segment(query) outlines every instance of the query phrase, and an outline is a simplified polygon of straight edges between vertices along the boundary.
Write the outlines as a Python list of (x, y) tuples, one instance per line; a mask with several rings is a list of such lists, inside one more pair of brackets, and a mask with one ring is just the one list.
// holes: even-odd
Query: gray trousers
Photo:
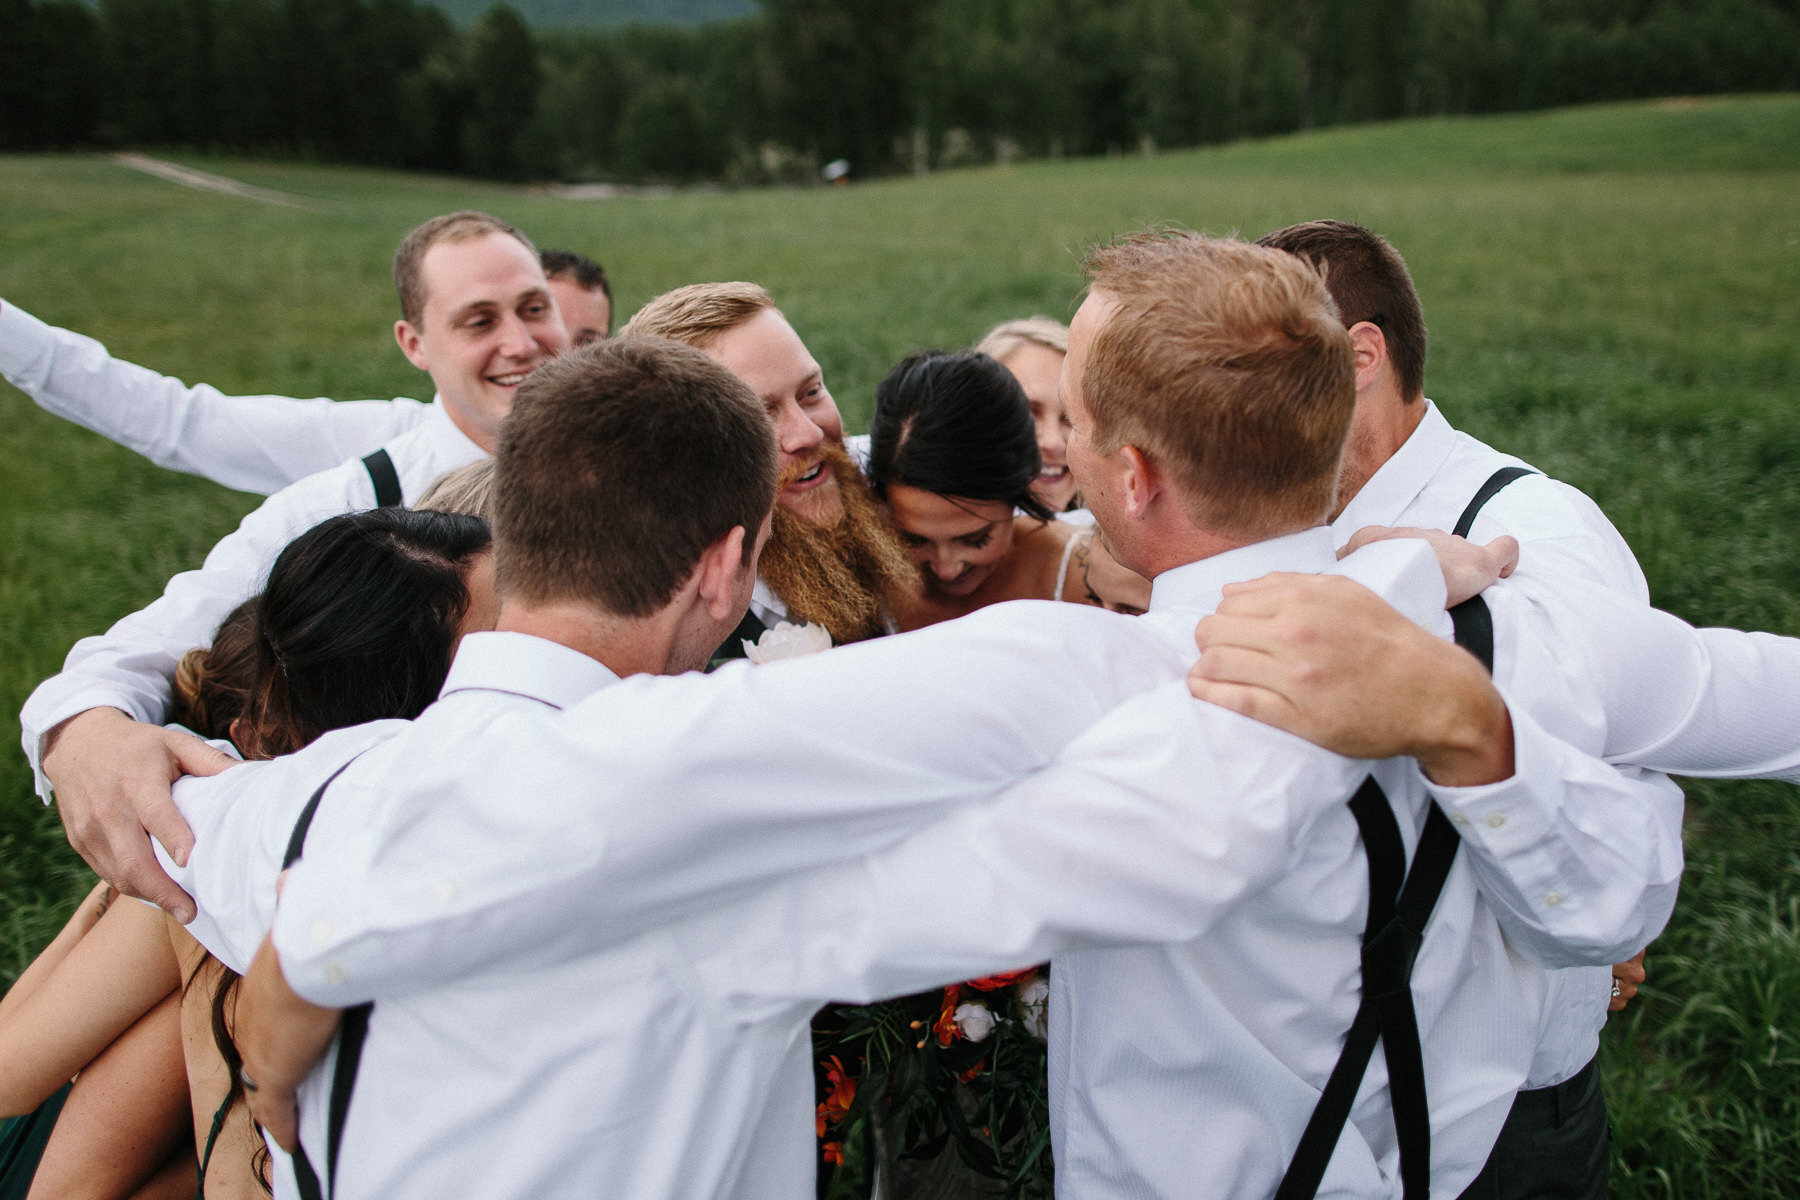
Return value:
[(1611, 1134), (1596, 1058), (1565, 1083), (1518, 1093), (1490, 1157), (1479, 1175), (1461, 1195), (1464, 1200), (1607, 1200)]

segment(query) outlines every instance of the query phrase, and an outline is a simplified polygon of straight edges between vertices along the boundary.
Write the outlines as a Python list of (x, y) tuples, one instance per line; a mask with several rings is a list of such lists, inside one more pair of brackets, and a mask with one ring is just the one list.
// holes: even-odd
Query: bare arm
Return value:
[(0, 1113), (18, 1114), (30, 1111), (90, 1063), (178, 986), (178, 970), (164, 930), (162, 913), (135, 901), (123, 901), (112, 906), (0, 1025)]
[(32, 1181), (32, 1194), (59, 1197), (137, 1197), (171, 1162), (186, 1166), (189, 1194), (192, 1190), (193, 1157), (189, 1143), (188, 1096), (180, 1052), (178, 996), (170, 994), (130, 1026), (82, 1070), (62, 1108)]
[(0, 1002), (0, 1029), (12, 1020), (14, 1014), (52, 975), (117, 898), (117, 891), (103, 880), (91, 890), (59, 933), (22, 972)]
[(1373, 542), (1401, 538), (1421, 539), (1427, 542), (1437, 556), (1445, 580), (1448, 606), (1454, 606), (1480, 593), (1497, 580), (1509, 577), (1519, 564), (1520, 543), (1511, 535), (1503, 535), (1483, 545), (1440, 530), (1412, 527), (1367, 526), (1358, 530), (1339, 552), (1340, 559)]
[(329, 1048), (338, 1027), (341, 1010), (312, 1005), (293, 992), (282, 975), (279, 959), (272, 942), (265, 939), (242, 982), (235, 1033), (247, 1078), (248, 1100), (255, 1119), (279, 1145), (291, 1152), (297, 1143), (297, 1113), (295, 1096), (300, 1085)]
[(1480, 663), (1465, 651), (1409, 622), (1373, 593), (1345, 577), (1278, 574), (1226, 588), (1226, 601), (1197, 627), (1196, 639), (1203, 656), (1189, 674), (1190, 691), (1196, 696), (1351, 757), (1377, 759), (1403, 754), (1418, 759), (1428, 778), (1455, 787), (1498, 781), (1512, 774), (1512, 729), (1508, 710)]

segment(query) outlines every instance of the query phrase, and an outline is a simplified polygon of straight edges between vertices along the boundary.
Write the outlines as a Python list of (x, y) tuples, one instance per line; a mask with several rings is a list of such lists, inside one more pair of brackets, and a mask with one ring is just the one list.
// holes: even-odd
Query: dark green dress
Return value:
[(66, 1083), (32, 1113), (6, 1119), (0, 1126), (0, 1200), (25, 1200), (41, 1157), (72, 1085)]

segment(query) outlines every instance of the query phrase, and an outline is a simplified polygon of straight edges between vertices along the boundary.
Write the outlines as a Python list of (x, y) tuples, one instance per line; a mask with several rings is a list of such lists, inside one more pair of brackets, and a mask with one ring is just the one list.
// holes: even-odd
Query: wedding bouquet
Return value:
[(817, 1121), (823, 1161), (832, 1168), (820, 1194), (833, 1198), (867, 1197), (879, 1173), (883, 1197), (942, 1191), (946, 1174), (961, 1174), (955, 1192), (1025, 1198), (1049, 1197), (1052, 1191), (1044, 1037), (1048, 966), (992, 976), (867, 1006), (832, 1006), (814, 1020), (814, 1048), (822, 1072)]

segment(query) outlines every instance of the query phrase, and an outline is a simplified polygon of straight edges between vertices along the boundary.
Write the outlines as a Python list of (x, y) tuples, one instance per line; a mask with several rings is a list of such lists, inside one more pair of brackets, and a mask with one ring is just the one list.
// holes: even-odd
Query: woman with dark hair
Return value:
[(1003, 600), (1060, 598), (1072, 529), (1058, 522), (1033, 491), (1041, 466), (1033, 420), (1020, 384), (1008, 370), (985, 354), (926, 351), (902, 359), (878, 386), (870, 433), (869, 480), (887, 505), (920, 566), (925, 589), (912, 611), (897, 615), (902, 629), (943, 621)]
[[(207, 1196), (254, 1196), (266, 1188), (252, 1162), (262, 1143), (235, 1096), (228, 1056), (233, 977), (159, 910), (135, 901), (112, 902), (104, 883), (0, 1003), (0, 1112), (29, 1113), (60, 1095), (62, 1105), (34, 1171), (23, 1163), (0, 1184), (43, 1196), (192, 1196), (198, 1157)], [(174, 717), (208, 738), (230, 738), (245, 758), (266, 758), (298, 749), (325, 731), (381, 718), (415, 716), (435, 699), (461, 634), (493, 626), (492, 560), (486, 523), (462, 515), (382, 509), (334, 517), (301, 535), (276, 559), (265, 591), (230, 614), (210, 648), (189, 652), (177, 673)]]

